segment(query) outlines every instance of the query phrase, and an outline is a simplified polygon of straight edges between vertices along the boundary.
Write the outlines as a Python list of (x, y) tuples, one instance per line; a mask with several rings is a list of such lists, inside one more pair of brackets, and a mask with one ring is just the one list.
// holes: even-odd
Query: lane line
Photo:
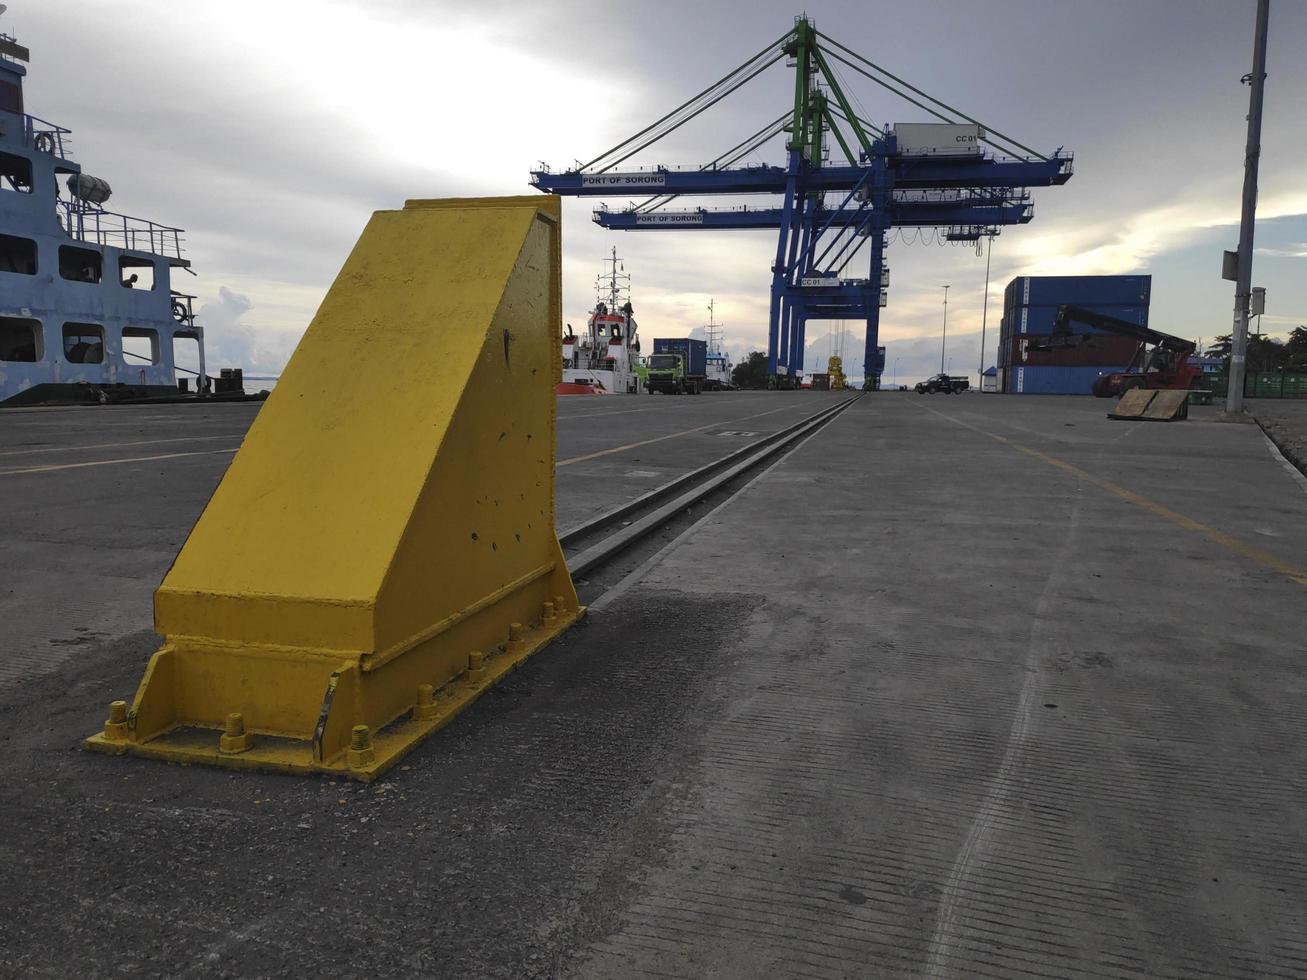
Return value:
[(48, 472), (80, 468), (153, 461), (196, 456), (230, 454), (237, 452), (238, 447), (230, 449), (163, 454), (151, 456), (62, 464), (41, 465), (20, 468), (0, 469), (0, 476)]
[(654, 443), (695, 433), (707, 429), (757, 418), (789, 410), (791, 405), (765, 412), (742, 417), (715, 421), (705, 425), (657, 437), (562, 460), (556, 462), (556, 468), (566, 466), (625, 451)]
[(76, 450), (93, 450), (168, 443), (222, 439), (241, 438), (243, 434), (235, 433), (193, 436), (120, 442), (104, 444), (95, 444), (38, 448), (13, 449), (0, 451), (0, 457), (7, 456), (54, 452), (64, 452)]
[(1184, 529), (1199, 533), (1214, 543), (1266, 569), (1282, 575), (1301, 586), (1307, 587), (1307, 571), (1282, 560), (1274, 555), (1245, 543), (1230, 535), (1170, 509), (1151, 499), (1091, 473), (1077, 466), (961, 420), (927, 406), (921, 407), (951, 422), (994, 440), (1024, 454), (1061, 470)]

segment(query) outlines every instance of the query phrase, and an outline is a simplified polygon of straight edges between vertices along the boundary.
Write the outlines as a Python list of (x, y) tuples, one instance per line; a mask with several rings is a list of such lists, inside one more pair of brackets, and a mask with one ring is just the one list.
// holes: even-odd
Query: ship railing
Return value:
[(72, 134), (70, 130), (26, 113), (23, 118), (25, 145), (41, 152), (46, 152), (60, 159), (72, 159), (71, 141), (67, 138)]
[(60, 218), (66, 232), (72, 237), (85, 242), (160, 255), (170, 258), (182, 259), (182, 229), (162, 225), (150, 220), (85, 206), (82, 202), (60, 200), (59, 204)]
[(176, 290), (170, 290), (172, 316), (176, 320), (189, 330), (196, 330), (195, 316), (193, 304), (197, 297), (191, 294), (186, 294)]

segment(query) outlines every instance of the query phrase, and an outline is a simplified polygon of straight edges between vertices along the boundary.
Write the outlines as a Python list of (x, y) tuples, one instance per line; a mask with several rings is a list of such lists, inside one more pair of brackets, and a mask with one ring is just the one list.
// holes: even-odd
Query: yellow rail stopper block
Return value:
[(129, 709), (116, 702), (102, 731), (84, 743), (93, 749), (233, 767), (330, 772), (369, 781), (583, 615), (556, 536), (554, 515), (555, 381), (561, 376), (559, 199), (531, 197), (416, 202), (372, 217), (155, 597), (156, 630), (167, 639), (151, 659)]

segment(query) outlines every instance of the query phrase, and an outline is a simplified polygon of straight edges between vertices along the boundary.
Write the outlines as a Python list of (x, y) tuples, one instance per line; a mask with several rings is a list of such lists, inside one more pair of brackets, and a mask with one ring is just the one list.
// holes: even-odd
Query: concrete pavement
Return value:
[[(0, 971), (16, 977), (121, 972), (142, 976), (368, 976), (1291, 977), (1307, 967), (1307, 890), (1301, 621), (1307, 580), (1307, 496), (1252, 426), (1217, 425), (1207, 409), (1178, 424), (1108, 422), (1096, 399), (868, 395), (668, 549), (582, 627), (524, 667), (376, 787), (88, 756), (76, 746), (111, 697), (128, 695), (154, 642), (148, 631), (80, 647), (78, 660), (0, 694), (1, 861), (12, 881), (0, 896)], [(716, 437), (682, 435), (649, 444), (669, 453)], [(647, 437), (695, 428), (690, 416)]]
[[(1107, 422), (1101, 402), (1078, 399), (868, 397), (716, 514), (644, 578), (642, 601), (752, 603), (745, 625), (726, 640), (726, 664), (707, 687), (703, 729), (689, 789), (662, 816), (672, 840), (622, 914), (622, 927), (592, 944), (581, 974), (682, 976), (1259, 977), (1300, 975), (1307, 964), (1307, 890), (1305, 886), (1302, 614), (1307, 605), (1307, 496), (1271, 456), (1257, 428), (1194, 420), (1180, 425)], [(784, 532), (774, 515), (800, 515)]]

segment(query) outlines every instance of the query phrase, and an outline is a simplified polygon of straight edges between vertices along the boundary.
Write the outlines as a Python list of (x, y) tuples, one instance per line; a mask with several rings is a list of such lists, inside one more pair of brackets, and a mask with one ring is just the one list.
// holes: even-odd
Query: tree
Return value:
[[(1252, 373), (1275, 372), (1285, 366), (1289, 358), (1289, 348), (1285, 343), (1265, 335), (1250, 334), (1247, 339), (1246, 358), (1247, 371)], [(1224, 358), (1227, 369), (1232, 347), (1231, 335), (1223, 335), (1217, 337), (1213, 343), (1206, 348), (1206, 356)], [(1300, 327), (1291, 337), (1303, 331), (1301, 342), (1304, 352), (1303, 357), (1307, 361), (1307, 331)]]
[(1287, 370), (1299, 372), (1307, 371), (1307, 325), (1299, 325), (1290, 334), (1284, 346), (1284, 365)]
[(746, 358), (734, 367), (731, 378), (732, 383), (738, 388), (747, 389), (762, 389), (767, 387), (767, 356), (764, 352), (755, 351), (748, 354)]
[(1280, 370), (1285, 362), (1285, 345), (1280, 341), (1264, 335), (1253, 335), (1248, 338), (1247, 362), (1249, 371), (1264, 372), (1274, 372)]

